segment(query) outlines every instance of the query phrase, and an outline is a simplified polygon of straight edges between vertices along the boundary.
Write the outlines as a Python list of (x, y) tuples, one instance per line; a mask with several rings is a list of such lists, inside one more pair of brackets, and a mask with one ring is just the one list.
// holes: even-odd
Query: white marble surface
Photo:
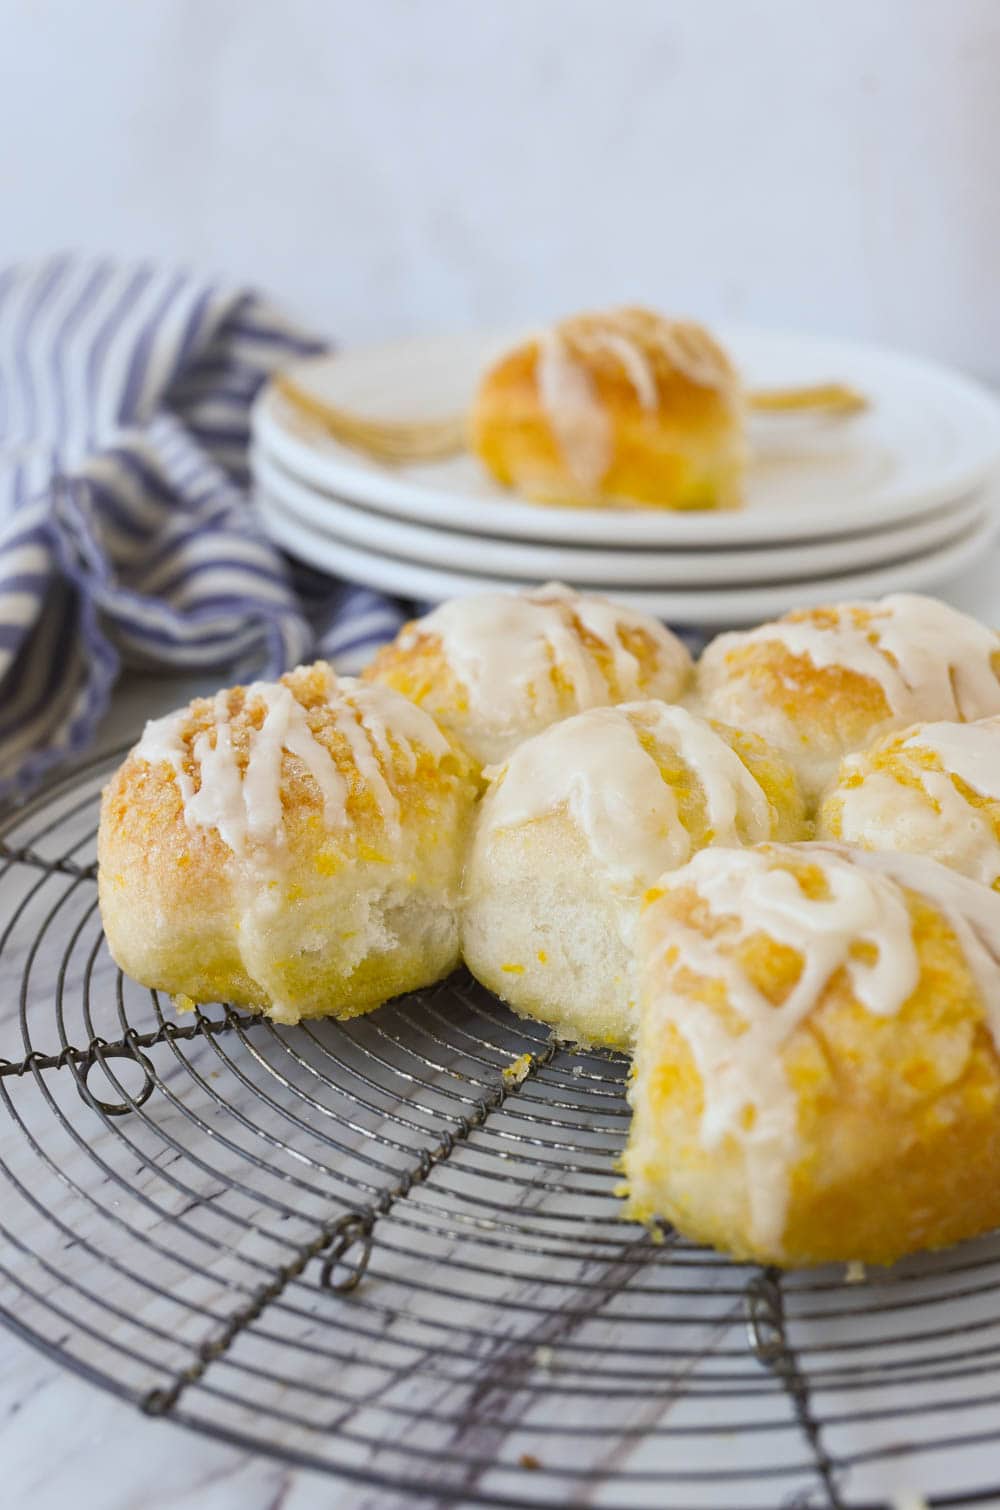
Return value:
[[(365, 1510), (401, 1510), (413, 1500), (358, 1488), (222, 1446), (172, 1425), (146, 1420), (133, 1410), (69, 1374), (7, 1333), (0, 1332), (0, 1504), (13, 1510), (159, 1510)], [(110, 747), (135, 731), (144, 716), (183, 700), (206, 683), (203, 679), (130, 682), (121, 689), (101, 742)], [(1000, 620), (1000, 550), (943, 591), (954, 601), (988, 619)]]

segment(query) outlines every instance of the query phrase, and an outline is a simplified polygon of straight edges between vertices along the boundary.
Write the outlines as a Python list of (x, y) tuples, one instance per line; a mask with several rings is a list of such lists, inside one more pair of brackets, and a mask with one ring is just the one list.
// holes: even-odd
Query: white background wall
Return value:
[(0, 0), (0, 259), (73, 245), (196, 262), (268, 286), (321, 327), (354, 341), (474, 322), (500, 323), (624, 298), (649, 300), (671, 310), (862, 335), (935, 352), (1000, 377), (1000, 0), (505, 0)]

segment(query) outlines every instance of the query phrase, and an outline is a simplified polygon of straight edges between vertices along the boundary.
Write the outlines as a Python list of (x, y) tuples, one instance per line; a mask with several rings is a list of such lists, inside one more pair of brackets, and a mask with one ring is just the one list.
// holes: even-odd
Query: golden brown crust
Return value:
[[(132, 753), (119, 768), (105, 792), (102, 821), (106, 833), (121, 828), (129, 843), (140, 846), (155, 835), (160, 845), (169, 834), (175, 853), (170, 857), (184, 869), (192, 859), (224, 870), (233, 856), (216, 829), (193, 828), (184, 824), (180, 789), (169, 764), (152, 764)], [(349, 855), (361, 839), (372, 839), (382, 829), (382, 817), (370, 786), (359, 771), (348, 740), (331, 712), (331, 699), (338, 700), (336, 675), (327, 663), (319, 662), (290, 671), (279, 679), (306, 712), (311, 733), (328, 752), (345, 784), (348, 826), (327, 836), (330, 844)], [(248, 687), (236, 686), (213, 697), (194, 699), (178, 732), (187, 749), (185, 768), (196, 792), (202, 776), (191, 749), (200, 734), (214, 744), (220, 697), (228, 714), (230, 736), (239, 770), (245, 775), (252, 733), (261, 728), (267, 711), (264, 703), (248, 695)], [(457, 749), (440, 761), (418, 746), (413, 766), (388, 731), (395, 758), (388, 763), (377, 748), (371, 752), (400, 804), (420, 807), (428, 787), (445, 787), (458, 777), (468, 777), (468, 763)], [(287, 840), (292, 850), (302, 838), (310, 848), (314, 845), (315, 826), (323, 811), (322, 794), (300, 759), (285, 749), (281, 763), (281, 794)]]
[(842, 665), (816, 666), (808, 656), (791, 653), (778, 640), (734, 647), (726, 656), (726, 667), (731, 677), (743, 680), (755, 696), (804, 729), (814, 726), (832, 747), (850, 749), (865, 741), (880, 723), (892, 714), (882, 687), (868, 676)]
[[(816, 803), (843, 756), (867, 747), (879, 736), (921, 718), (956, 719), (962, 699), (955, 685), (963, 670), (963, 658), (980, 663), (991, 690), (972, 701), (982, 704), (965, 716), (979, 717), (995, 712), (1000, 702), (1000, 648), (988, 654), (980, 643), (970, 651), (961, 638), (949, 645), (948, 634), (971, 624), (978, 635), (996, 637), (971, 620), (930, 599), (890, 598), (868, 604), (851, 603), (791, 612), (756, 629), (722, 634), (708, 645), (697, 663), (694, 700), (701, 713), (759, 733), (795, 763), (810, 803)], [(923, 604), (951, 615), (955, 624), (944, 626), (934, 654), (924, 645), (925, 675), (907, 678), (886, 639), (894, 624), (894, 603)], [(903, 705), (895, 707), (890, 690), (897, 682)]]
[(842, 762), (835, 778), (826, 789), (816, 818), (819, 837), (845, 841), (863, 848), (925, 854), (1000, 892), (1000, 718), (994, 717), (972, 722), (922, 722), (887, 735)]
[[(665, 1216), (694, 1238), (761, 1262), (794, 1265), (852, 1260), (887, 1264), (914, 1250), (946, 1246), (1000, 1224), (1000, 1190), (993, 1176), (1000, 1149), (1000, 1064), (977, 983), (949, 922), (922, 895), (904, 888), (919, 969), (918, 986), (895, 1014), (875, 1015), (858, 1001), (842, 968), (821, 988), (814, 1006), (779, 1053), (797, 1105), (797, 1152), (790, 1167), (788, 1209), (779, 1243), (755, 1241), (748, 1217), (747, 1177), (740, 1145), (731, 1137), (707, 1148), (699, 1134), (706, 1093), (689, 1042), (672, 1021), (665, 1024), (656, 1041), (640, 1038), (641, 1099), (626, 1162), (633, 1185), (633, 1217)], [(697, 889), (680, 887), (656, 898), (656, 906), (711, 946), (720, 967), (714, 972), (701, 952), (693, 968), (682, 946), (649, 963), (648, 990), (679, 992), (688, 1010), (713, 1013), (738, 1043), (744, 1024), (732, 1007), (724, 978), (733, 961), (772, 1005), (781, 1005), (805, 968), (803, 956), (765, 933), (743, 936), (735, 918), (714, 915)], [(823, 871), (807, 860), (791, 863), (792, 847), (775, 866), (795, 874), (805, 894), (825, 897)]]
[[(449, 644), (434, 627), (435, 615), (405, 624), (394, 642), (382, 648), (362, 675), (364, 680), (387, 685), (429, 712), (450, 737), (482, 765), (503, 760), (520, 741), (587, 706), (608, 705), (654, 697), (673, 702), (685, 693), (692, 671), (690, 656), (680, 641), (653, 620), (645, 627), (640, 616), (570, 593), (545, 599), (544, 590), (520, 596), (529, 604), (546, 604), (560, 633), (546, 640), (544, 654), (536, 664), (538, 680), (496, 687), (476, 665), (470, 687), (454, 664)], [(482, 646), (491, 635), (508, 637), (515, 671), (522, 671), (515, 631), (497, 626), (496, 630), (476, 628), (461, 636), (465, 648)], [(606, 638), (595, 632), (580, 604), (597, 603), (609, 611), (601, 630)], [(597, 674), (604, 694), (595, 697), (593, 684), (582, 689), (572, 678), (580, 675), (580, 659)], [(563, 660), (559, 650), (565, 632), (569, 646), (584, 653)], [(523, 632), (531, 638), (538, 632), (534, 626)]]
[[(421, 630), (420, 621), (411, 621), (402, 628), (396, 640), (381, 648), (362, 673), (362, 680), (386, 684), (428, 711), (461, 742), (461, 727), (454, 722), (454, 715), (464, 716), (469, 711), (467, 691), (450, 664), (438, 635)], [(571, 626), (598, 668), (608, 688), (609, 705), (634, 697), (634, 689), (620, 685), (614, 659), (607, 645), (585, 628), (574, 614)], [(663, 669), (659, 649), (652, 637), (641, 629), (623, 625), (618, 635), (621, 643), (637, 662), (641, 696)], [(552, 680), (562, 695), (564, 717), (578, 711), (577, 698), (557, 663), (552, 666)]]
[[(343, 813), (330, 824), (320, 788), (301, 758), (283, 747), (280, 754), (280, 831), (267, 840), (250, 839), (235, 850), (214, 824), (191, 821), (173, 762), (132, 751), (104, 792), (99, 837), (101, 908), (112, 953), (123, 969), (145, 984), (198, 1001), (227, 1000), (292, 1020), (309, 1015), (349, 1016), (405, 989), (430, 982), (455, 964), (457, 952), (457, 891), (462, 849), (475, 791), (470, 763), (431, 724), (433, 749), (413, 737), (413, 710), (403, 702), (397, 730), (390, 715), (366, 732), (354, 699), (324, 663), (291, 672), (280, 680), (306, 714), (310, 735), (328, 754), (343, 784)], [(223, 715), (239, 779), (246, 777), (252, 739), (263, 723), (267, 707), (254, 690), (240, 687), (193, 703), (171, 723), (180, 756), (180, 773), (197, 797), (205, 772), (200, 755), (215, 748)], [(353, 754), (344, 721), (352, 718), (386, 789), (379, 793)]]
[(421, 631), (419, 621), (409, 621), (394, 641), (382, 647), (362, 673), (363, 680), (386, 685), (428, 710), (454, 738), (460, 740), (462, 723), (469, 712), (467, 692), (448, 660), (439, 636)]
[[(603, 314), (584, 315), (562, 322), (554, 333), (567, 357), (583, 371), (594, 400), (609, 425), (606, 465), (598, 478), (580, 476), (539, 389), (540, 338), (531, 339), (506, 355), (483, 376), (471, 414), (471, 446), (498, 481), (540, 502), (570, 505), (618, 504), (680, 509), (737, 507), (744, 463), (743, 406), (739, 381), (726, 355), (708, 333), (697, 325), (670, 321), (646, 309), (626, 308)], [(636, 361), (645, 375), (640, 392), (635, 381)], [(643, 403), (643, 395), (652, 383), (656, 402)], [(623, 348), (636, 354), (623, 361)]]

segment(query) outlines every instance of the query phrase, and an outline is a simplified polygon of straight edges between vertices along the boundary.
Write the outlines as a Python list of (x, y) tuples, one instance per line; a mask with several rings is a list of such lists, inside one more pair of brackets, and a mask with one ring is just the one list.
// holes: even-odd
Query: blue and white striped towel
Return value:
[(323, 343), (307, 338), (252, 292), (222, 288), (182, 272), (67, 256), (13, 266), (0, 274), (0, 797), (25, 791), (51, 766), (87, 748), (122, 664), (171, 669), (240, 663), (272, 676), (314, 653), (325, 654), (342, 670), (355, 670), (376, 645), (392, 637), (404, 617), (402, 606), (374, 593), (292, 568), (257, 527), (246, 500), (249, 405), (271, 371), (295, 355), (322, 349)]

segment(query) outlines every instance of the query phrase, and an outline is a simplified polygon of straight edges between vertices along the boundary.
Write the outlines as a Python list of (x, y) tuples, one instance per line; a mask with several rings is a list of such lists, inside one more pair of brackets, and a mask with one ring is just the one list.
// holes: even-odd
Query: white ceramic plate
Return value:
[[(338, 444), (268, 388), (254, 405), (254, 436), (266, 451), (303, 480), (337, 496), (414, 521), (509, 538), (596, 544), (713, 547), (840, 535), (914, 517), (974, 491), (1000, 461), (1000, 404), (985, 389), (943, 366), (861, 345), (733, 328), (718, 331), (750, 385), (842, 380), (860, 387), (873, 401), (869, 412), (849, 418), (772, 417), (753, 422), (755, 459), (748, 481), (747, 506), (741, 511), (684, 513), (645, 510), (548, 508), (523, 501), (495, 486), (472, 455), (430, 465), (390, 468)], [(493, 354), (519, 338), (510, 332), (506, 337), (466, 335), (309, 359), (293, 368), (298, 381), (321, 397), (357, 411), (389, 418), (452, 414), (466, 408), (480, 371)]]
[[(916, 590), (944, 580), (963, 569), (992, 543), (1000, 519), (992, 507), (955, 542), (875, 570), (760, 586), (686, 590), (680, 589), (638, 590), (607, 584), (607, 596), (678, 624), (713, 626), (758, 622), (799, 606), (809, 606), (838, 600), (876, 596), (886, 592)], [(300, 522), (261, 492), (256, 497), (257, 511), (268, 534), (291, 554), (317, 568), (382, 591), (420, 600), (434, 600), (526, 585), (516, 581), (425, 566), (373, 552), (323, 534)], [(602, 590), (602, 584), (592, 584), (593, 590)]]
[(774, 582), (862, 569), (917, 554), (960, 537), (980, 518), (986, 505), (983, 493), (918, 519), (861, 535), (760, 548), (748, 547), (713, 550), (618, 549), (608, 546), (576, 546), (514, 541), (467, 534), (398, 519), (321, 493), (298, 480), (257, 448), (252, 459), (256, 486), (266, 494), (270, 507), (325, 536), (420, 564), (520, 580), (564, 579), (582, 585), (665, 588)]

